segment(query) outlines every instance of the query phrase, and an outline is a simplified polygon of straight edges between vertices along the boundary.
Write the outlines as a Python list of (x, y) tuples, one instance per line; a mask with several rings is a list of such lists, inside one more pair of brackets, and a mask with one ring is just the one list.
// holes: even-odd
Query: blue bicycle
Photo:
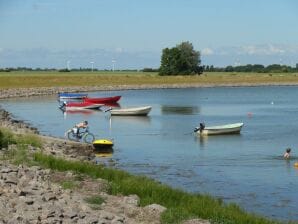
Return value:
[(80, 141), (91, 144), (95, 139), (95, 136), (91, 133), (89, 132), (89, 128), (83, 129), (82, 128), (78, 129), (77, 127), (74, 127), (70, 129), (65, 133), (65, 135), (69, 140), (74, 141)]

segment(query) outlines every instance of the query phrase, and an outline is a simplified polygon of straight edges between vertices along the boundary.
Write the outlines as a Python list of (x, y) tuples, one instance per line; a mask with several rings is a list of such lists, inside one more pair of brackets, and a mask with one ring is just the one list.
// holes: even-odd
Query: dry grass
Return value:
[(265, 84), (289, 84), (298, 85), (298, 73), (275, 73), (271, 74), (257, 73), (205, 73), (199, 76), (158, 76), (157, 73), (129, 72), (72, 72), (68, 73), (56, 72), (12, 72), (4, 73), (0, 73), (0, 89), (17, 88), (44, 87), (56, 87), (79, 86), (88, 86), (139, 85), (169, 85), (173, 84), (210, 85), (242, 85)]

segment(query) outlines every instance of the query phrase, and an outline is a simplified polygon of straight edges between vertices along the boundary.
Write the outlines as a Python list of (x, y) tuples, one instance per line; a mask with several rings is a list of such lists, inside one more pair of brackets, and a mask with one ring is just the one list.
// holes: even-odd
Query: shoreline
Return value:
[[(161, 213), (167, 209), (159, 204), (152, 204), (142, 207), (140, 205), (140, 198), (136, 195), (113, 195), (108, 193), (109, 182), (104, 179), (99, 178), (95, 179), (85, 176), (81, 181), (76, 180), (77, 174), (71, 171), (65, 172), (61, 172), (43, 168), (36, 166), (29, 166), (24, 164), (18, 165), (14, 165), (12, 161), (0, 159), (0, 223), (10, 223), (10, 221), (17, 223), (57, 223), (91, 223), (128, 223), (135, 224), (139, 223), (150, 224), (160, 224)], [(21, 120), (15, 120), (11, 113), (0, 107), (0, 128), (4, 128), (20, 135), (33, 134), (38, 136), (42, 143), (41, 147), (28, 146), (28, 154), (40, 151), (45, 155), (52, 156), (70, 161), (90, 162), (92, 164), (98, 164), (94, 161), (95, 155), (91, 144), (77, 142), (73, 142), (63, 139), (41, 135), (36, 128), (32, 127), (27, 123)], [(93, 205), (87, 202), (87, 198), (102, 198), (103, 202), (99, 205)], [(16, 150), (16, 145), (12, 144), (6, 148), (0, 149), (0, 157), (9, 151)], [(62, 186), (66, 183), (72, 183), (77, 186), (69, 189)], [(211, 224), (207, 221), (199, 220), (196, 224)], [(2, 205), (2, 201), (7, 206)]]
[(147, 84), (135, 85), (116, 85), (94, 86), (84, 86), (62, 87), (48, 87), (26, 88), (18, 88), (0, 89), (0, 99), (14, 98), (19, 97), (44, 96), (49, 95), (53, 95), (57, 94), (61, 92), (84, 92), (107, 91), (135, 90), (158, 89), (169, 89), (192, 88), (202, 88), (225, 87), (248, 87), (271, 86), (298, 86), (298, 83), (289, 83), (287, 82), (283, 83), (275, 82), (270, 83), (245, 83), (231, 84), (227, 83), (217, 84), (190, 84), (192, 83), (186, 84), (163, 84), (151, 85)]
[[(5, 201), (7, 207), (0, 206), (0, 222), (6, 223), (12, 220), (17, 223), (22, 222), (45, 223), (57, 221), (71, 223), (105, 223), (109, 224), (118, 223), (136, 224), (140, 223), (147, 224), (160, 224), (162, 213), (168, 209), (160, 204), (155, 203), (144, 206), (140, 206), (140, 197), (135, 194), (124, 195), (120, 194), (115, 195), (108, 193), (108, 187), (110, 183), (104, 179), (98, 178), (94, 180), (86, 176), (80, 181), (77, 180), (77, 174), (71, 171), (67, 171), (61, 172), (39, 167), (40, 166), (15, 165), (9, 160), (0, 160), (0, 201)], [(92, 164), (99, 164), (94, 160), (95, 154), (92, 145), (79, 142), (74, 142), (63, 139), (41, 135), (38, 130), (26, 122), (21, 120), (14, 119), (11, 113), (0, 107), (0, 126), (20, 135), (33, 134), (38, 136), (43, 144), (41, 148), (30, 146), (28, 149), (29, 153), (35, 153), (40, 151), (45, 155), (64, 159), (68, 161), (90, 162)], [(180, 222), (183, 224), (210, 224), (209, 220), (198, 218), (192, 218)], [(93, 205), (87, 202), (86, 199), (95, 197), (104, 199), (102, 205)], [(61, 184), (69, 182), (81, 187), (72, 189), (62, 188)], [(3, 153), (16, 149), (16, 145), (9, 145), (7, 149), (0, 149), (0, 156), (4, 155)], [(14, 208), (14, 203), (21, 205)], [(71, 211), (75, 210), (76, 214)]]
[[(222, 87), (240, 87), (271, 86), (269, 85), (261, 85), (256, 85), (202, 85), (155, 85), (151, 85), (129, 86), (125, 85), (108, 88), (104, 87), (105, 88), (94, 87), (90, 90), (90, 87), (69, 87), (71, 92), (81, 91), (104, 91), (111, 90), (109, 91), (118, 90), (130, 90), (166, 88), (196, 88), (203, 87), (201, 88)], [(61, 144), (53, 144), (52, 146), (52, 150), (48, 150), (46, 154), (57, 156), (61, 156), (61, 152), (58, 152), (62, 149), (67, 145), (67, 142), (63, 143), (63, 139), (40, 135), (37, 129), (33, 127), (29, 124), (23, 121), (18, 121), (13, 118), (13, 114), (5, 110), (0, 106), (0, 126), (3, 126), (3, 119), (1, 119), (1, 112), (9, 119), (4, 119), (5, 123), (17, 130), (20, 129), (20, 130), (25, 129), (31, 131), (41, 137), (42, 141), (46, 141), (46, 138), (50, 141), (62, 140)], [(20, 97), (38, 96), (47, 95), (52, 95), (58, 93), (56, 91), (62, 88), (42, 88), (42, 91), (35, 89), (25, 89), (24, 87), (22, 94), (16, 94), (21, 89), (10, 89), (15, 92), (16, 96), (7, 97), (5, 98)], [(70, 153), (71, 154), (65, 155), (69, 158), (76, 160), (86, 161), (90, 160), (90, 154), (82, 156)], [(196, 219), (190, 220), (183, 222), (186, 224), (190, 223), (192, 224), (209, 223), (207, 220)], [(292, 84), (284, 85), (278, 84), (274, 84), (274, 86), (297, 86)], [(66, 147), (66, 152), (70, 147)], [(158, 216), (160, 216), (161, 212), (158, 212)], [(76, 143), (74, 144), (83, 145), (80, 143)], [(152, 219), (148, 222), (151, 223)], [(1, 95), (3, 93), (0, 91)], [(84, 151), (83, 149), (79, 151)], [(155, 220), (157, 223), (159, 221)], [(73, 152), (76, 153), (76, 150)], [(53, 140), (49, 140), (50, 138)], [(64, 154), (65, 150), (62, 155)], [(114, 216), (117, 217), (117, 215)]]

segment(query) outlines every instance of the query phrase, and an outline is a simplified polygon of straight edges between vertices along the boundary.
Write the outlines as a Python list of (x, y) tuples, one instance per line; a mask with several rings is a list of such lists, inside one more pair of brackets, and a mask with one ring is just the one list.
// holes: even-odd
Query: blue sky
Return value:
[(71, 67), (90, 67), (93, 60), (95, 67), (101, 69), (110, 69), (114, 59), (116, 68), (123, 69), (138, 69), (146, 67), (159, 67), (162, 48), (173, 47), (183, 41), (189, 41), (193, 44), (195, 49), (200, 51), (203, 64), (221, 66), (252, 63), (257, 64), (271, 64), (275, 63), (288, 64), (294, 66), (298, 61), (298, 0), (252, 0), (248, 1), (230, 0), (137, 0), (0, 0), (0, 67), (18, 67), (16, 66), (59, 68), (65, 67), (68, 60)]

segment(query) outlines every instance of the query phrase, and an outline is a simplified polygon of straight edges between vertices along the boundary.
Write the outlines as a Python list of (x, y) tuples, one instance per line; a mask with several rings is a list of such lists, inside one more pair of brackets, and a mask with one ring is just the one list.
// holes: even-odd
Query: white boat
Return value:
[(243, 123), (237, 123), (229, 124), (214, 126), (206, 126), (205, 128), (205, 125), (201, 123), (200, 126), (201, 127), (196, 127), (194, 131), (195, 132), (201, 135), (214, 135), (233, 134), (239, 134), (243, 125)]
[(60, 106), (59, 108), (65, 111), (73, 111), (77, 110), (94, 109), (98, 109), (104, 105), (105, 104), (97, 104), (89, 102), (63, 102)]
[(141, 107), (125, 108), (114, 108), (110, 110), (111, 115), (126, 116), (146, 116), (150, 112), (152, 107), (150, 106), (143, 106), (145, 107)]

